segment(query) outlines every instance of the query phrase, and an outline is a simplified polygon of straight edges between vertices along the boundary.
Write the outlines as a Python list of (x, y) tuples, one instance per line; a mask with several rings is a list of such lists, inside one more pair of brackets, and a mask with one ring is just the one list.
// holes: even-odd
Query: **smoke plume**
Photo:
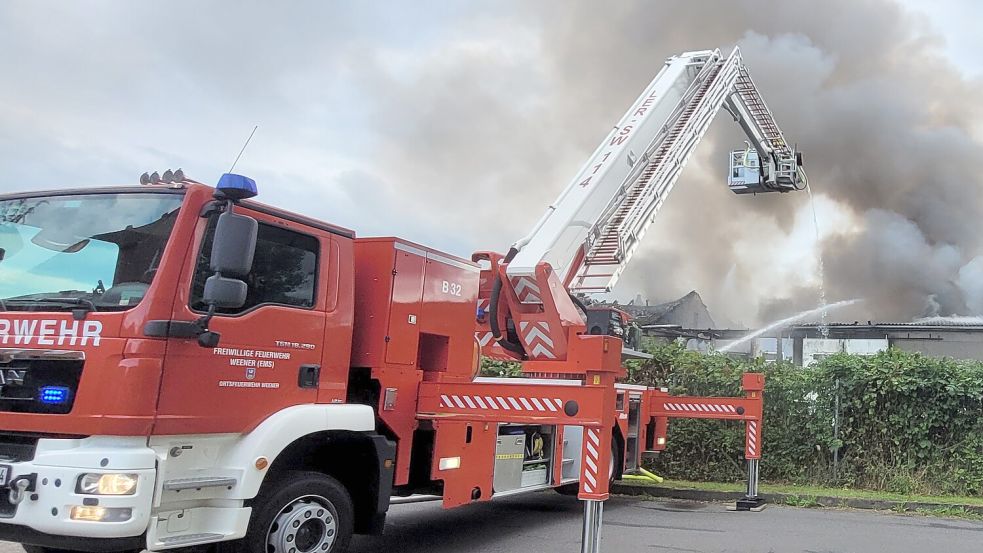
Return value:
[[(888, 1), (770, 2), (762, 0), (629, 2), (607, 3), (565, 1), (525, 3), (515, 18), (488, 15), (461, 46), (414, 62), (420, 71), (412, 77), (386, 70), (386, 62), (367, 63), (361, 70), (371, 89), (387, 90), (377, 104), (376, 120), (386, 123), (379, 159), (381, 173), (412, 188), (417, 199), (449, 207), (440, 217), (448, 228), (470, 227), (481, 242), (498, 251), (525, 233), (669, 55), (683, 51), (739, 45), (753, 76), (789, 140), (800, 144), (817, 202), (828, 301), (862, 298), (852, 311), (831, 314), (831, 320), (909, 320), (921, 316), (982, 313), (983, 307), (983, 266), (978, 229), (983, 209), (983, 145), (972, 133), (980, 117), (980, 83), (968, 80), (941, 55), (941, 44), (914, 15)], [(627, 299), (641, 292), (653, 301), (668, 300), (696, 288), (717, 317), (749, 326), (815, 306), (819, 303), (815, 231), (806, 193), (739, 198), (725, 188), (727, 151), (742, 146), (743, 134), (722, 112), (681, 178), (614, 295)], [(498, 40), (481, 30), (508, 27), (509, 40)]]

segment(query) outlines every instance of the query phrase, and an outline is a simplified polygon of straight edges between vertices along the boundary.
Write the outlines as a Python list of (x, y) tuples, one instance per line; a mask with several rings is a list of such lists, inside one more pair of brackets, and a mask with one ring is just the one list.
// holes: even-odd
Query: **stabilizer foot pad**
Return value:
[(737, 501), (735, 511), (746, 511), (759, 512), (764, 508), (765, 502), (763, 498), (759, 497), (750, 498), (746, 497)]

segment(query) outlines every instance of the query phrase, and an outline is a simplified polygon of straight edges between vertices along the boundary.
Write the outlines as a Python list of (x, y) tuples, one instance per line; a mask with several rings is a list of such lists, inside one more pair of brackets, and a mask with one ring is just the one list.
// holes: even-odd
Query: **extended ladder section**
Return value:
[[(571, 292), (596, 293), (610, 291), (632, 256), (691, 155), (722, 107), (733, 115), (747, 135), (752, 146), (731, 156), (730, 188), (738, 194), (802, 189), (804, 178), (795, 149), (789, 147), (743, 64), (738, 48), (725, 58), (719, 50), (690, 52), (669, 58), (660, 72), (528, 236), (514, 245), (519, 251), (506, 270), (513, 283), (533, 274), (538, 263), (547, 261)], [(538, 301), (534, 297), (524, 303)]]
[[(804, 185), (805, 176), (801, 168), (801, 158), (794, 148), (789, 147), (771, 112), (765, 103), (753, 82), (745, 66), (741, 65), (735, 87), (735, 93), (728, 98), (724, 106), (740, 125), (752, 142), (755, 156), (746, 154), (743, 158), (732, 157), (732, 170), (729, 180), (731, 191), (740, 194), (774, 191), (800, 190)], [(742, 176), (734, 173), (738, 158), (743, 160), (742, 164), (747, 170)]]

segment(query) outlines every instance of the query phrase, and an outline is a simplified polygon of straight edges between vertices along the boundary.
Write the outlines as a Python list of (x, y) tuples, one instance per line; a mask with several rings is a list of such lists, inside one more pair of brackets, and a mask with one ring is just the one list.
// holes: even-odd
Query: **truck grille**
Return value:
[(26, 350), (0, 349), (0, 412), (64, 414), (69, 413), (73, 406), (84, 363), (82, 352), (50, 350)]
[(33, 460), (39, 437), (34, 435), (20, 434), (0, 434), (0, 463), (16, 463), (29, 461)]

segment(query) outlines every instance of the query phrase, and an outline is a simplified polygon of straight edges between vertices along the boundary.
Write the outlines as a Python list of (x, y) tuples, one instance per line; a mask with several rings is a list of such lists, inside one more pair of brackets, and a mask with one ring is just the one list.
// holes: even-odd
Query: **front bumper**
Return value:
[(86, 538), (56, 535), (44, 533), (22, 525), (0, 523), (0, 541), (6, 541), (58, 549), (65, 549), (74, 551), (98, 553), (111, 553), (131, 551), (144, 549), (146, 545), (146, 539), (144, 535), (119, 538)]
[[(32, 479), (34, 484), (18, 503), (11, 502), (9, 488), (0, 489), (0, 539), (30, 544), (90, 551), (105, 551), (141, 548), (147, 543), (144, 537), (150, 520), (155, 484), (156, 456), (143, 437), (91, 437), (80, 439), (39, 439), (32, 458), (0, 462), (11, 467), (11, 481), (24, 477)], [(85, 473), (119, 473), (138, 474), (138, 481), (135, 493), (121, 496), (98, 496), (75, 493), (79, 476)], [(74, 520), (70, 518), (72, 507), (84, 505), (111, 508), (127, 508), (131, 510), (130, 519), (118, 522), (97, 522)]]

